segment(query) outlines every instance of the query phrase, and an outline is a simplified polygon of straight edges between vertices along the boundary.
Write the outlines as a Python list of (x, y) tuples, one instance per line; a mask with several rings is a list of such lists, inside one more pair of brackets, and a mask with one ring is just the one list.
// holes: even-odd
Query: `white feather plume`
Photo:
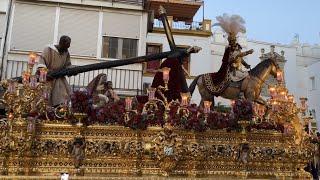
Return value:
[(228, 14), (224, 14), (221, 16), (216, 17), (216, 18), (219, 23), (219, 24), (224, 31), (229, 34), (232, 34), (237, 35), (239, 32), (244, 33), (246, 32), (246, 29), (244, 25), (245, 23), (244, 19), (241, 16), (237, 15), (233, 15), (229, 16)]

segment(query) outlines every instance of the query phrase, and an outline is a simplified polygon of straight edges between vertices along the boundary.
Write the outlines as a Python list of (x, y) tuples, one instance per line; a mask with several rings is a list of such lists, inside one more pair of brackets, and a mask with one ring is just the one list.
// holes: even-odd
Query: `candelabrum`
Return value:
[(36, 55), (33, 53), (31, 53), (30, 56), (27, 70), (22, 73), (22, 85), (13, 80), (4, 80), (3, 84), (7, 89), (4, 95), (3, 100), (7, 107), (8, 112), (12, 112), (14, 117), (17, 123), (23, 123), (23, 118), (32, 112), (43, 113), (47, 114), (48, 97), (49, 91), (49, 87), (46, 83), (46, 76), (47, 70), (44, 68), (40, 69), (39, 81), (37, 81), (37, 75), (31, 74), (35, 63)]
[(278, 82), (279, 83), (274, 86), (269, 86), (269, 90), (271, 98), (270, 98), (268, 102), (272, 109), (272, 112), (276, 121), (284, 123), (288, 120), (291, 119), (298, 114), (299, 110), (297, 107), (296, 103), (294, 101), (294, 96), (289, 94), (288, 95), (288, 91), (283, 82), (283, 77), (282, 73), (277, 73), (277, 78)]
[[(211, 112), (211, 108), (212, 102), (210, 101), (203, 101), (203, 111), (204, 123), (207, 124), (207, 120), (210, 112)], [(198, 114), (198, 118), (199, 116), (201, 114)]]
[(187, 121), (190, 115), (190, 111), (189, 111), (188, 107), (190, 100), (190, 94), (188, 93), (181, 93), (181, 102), (176, 114), (180, 116), (181, 120), (185, 122)]
[[(167, 99), (159, 89), (150, 87), (147, 91), (148, 91), (148, 102), (144, 104), (142, 112), (142, 114), (148, 114), (149, 116), (155, 116), (155, 112), (159, 110), (161, 106), (164, 108), (164, 112), (163, 119), (166, 121), (168, 118), (168, 113), (170, 110), (171, 101), (169, 104), (167, 100)], [(157, 92), (162, 96), (163, 100), (158, 99), (155, 97), (155, 93)], [(154, 119), (152, 117), (150, 118)]]

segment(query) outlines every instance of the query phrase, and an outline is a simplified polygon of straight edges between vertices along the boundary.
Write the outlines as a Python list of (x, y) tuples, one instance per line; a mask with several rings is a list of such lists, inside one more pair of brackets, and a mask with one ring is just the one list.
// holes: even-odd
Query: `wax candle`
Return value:
[(211, 101), (204, 101), (204, 113), (206, 114), (210, 112), (210, 108), (212, 103)]
[(181, 93), (181, 105), (184, 106), (188, 106), (189, 102), (188, 101), (189, 97), (189, 93)]
[(147, 93), (148, 91), (148, 96), (149, 100), (154, 100), (155, 98), (155, 94), (156, 88), (154, 88), (150, 87), (149, 89), (148, 87)]
[(30, 79), (30, 86), (31, 88), (35, 88), (37, 85), (37, 80), (36, 76), (31, 76)]
[(132, 97), (126, 97), (125, 100), (125, 109), (128, 111), (132, 110)]
[(171, 69), (166, 67), (162, 68), (163, 75), (163, 79), (165, 83), (168, 83), (169, 79), (169, 74)]
[(45, 68), (40, 68), (40, 72), (39, 81), (42, 82), (46, 82), (47, 74), (47, 69)]

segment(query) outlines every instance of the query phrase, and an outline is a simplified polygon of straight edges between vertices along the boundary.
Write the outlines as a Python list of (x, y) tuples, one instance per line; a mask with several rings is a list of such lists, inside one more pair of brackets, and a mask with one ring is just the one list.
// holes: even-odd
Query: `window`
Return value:
[(316, 85), (315, 78), (314, 76), (312, 77), (310, 77), (310, 90), (315, 90), (316, 89)]
[[(154, 73), (159, 69), (161, 62), (161, 60), (157, 60), (153, 61), (150, 61), (145, 63), (144, 66), (144, 72), (147, 73)], [(147, 47), (146, 51), (146, 55), (155, 54), (162, 52), (162, 44), (147, 44), (146, 49)]]
[(137, 44), (138, 40), (134, 39), (120, 38), (114, 37), (110, 37), (104, 36), (103, 39), (103, 48), (102, 57), (105, 58), (110, 58), (121, 59), (135, 57), (137, 56)]

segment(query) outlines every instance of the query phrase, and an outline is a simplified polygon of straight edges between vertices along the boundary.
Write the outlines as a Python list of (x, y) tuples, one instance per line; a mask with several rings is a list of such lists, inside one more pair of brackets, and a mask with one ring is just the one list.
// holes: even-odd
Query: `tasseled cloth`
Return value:
[(222, 64), (218, 72), (204, 74), (203, 82), (208, 91), (213, 95), (217, 96), (227, 88), (230, 82), (229, 72), (230, 68), (230, 64), (229, 59), (231, 52), (230, 47), (226, 48), (222, 61)]

